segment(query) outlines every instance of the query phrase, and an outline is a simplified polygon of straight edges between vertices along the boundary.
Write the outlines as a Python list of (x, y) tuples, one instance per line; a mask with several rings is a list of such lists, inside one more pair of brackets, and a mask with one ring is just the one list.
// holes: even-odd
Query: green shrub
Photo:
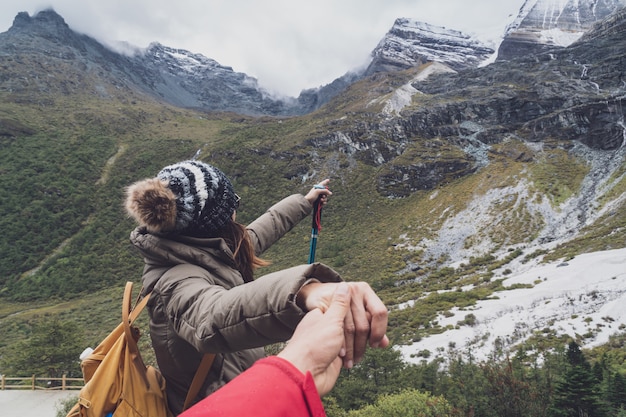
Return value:
[(409, 416), (418, 417), (441, 417), (452, 416), (452, 408), (445, 398), (439, 396), (435, 396), (412, 389), (402, 391), (398, 394), (386, 395), (380, 397), (374, 405), (369, 405), (359, 410), (349, 412), (347, 417), (405, 417)]

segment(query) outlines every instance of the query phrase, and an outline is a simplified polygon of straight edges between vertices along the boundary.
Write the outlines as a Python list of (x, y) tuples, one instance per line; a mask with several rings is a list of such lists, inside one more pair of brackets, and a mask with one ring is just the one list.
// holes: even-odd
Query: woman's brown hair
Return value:
[(219, 236), (222, 237), (233, 252), (233, 254), (237, 268), (243, 276), (245, 282), (249, 282), (253, 280), (253, 274), (255, 269), (261, 267), (269, 265), (271, 263), (256, 256), (251, 240), (244, 225), (230, 220), (222, 229)]

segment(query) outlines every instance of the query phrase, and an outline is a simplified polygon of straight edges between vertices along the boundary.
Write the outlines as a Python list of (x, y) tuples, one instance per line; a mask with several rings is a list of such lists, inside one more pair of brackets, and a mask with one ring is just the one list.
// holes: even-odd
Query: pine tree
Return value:
[(405, 388), (405, 382), (402, 377), (406, 364), (403, 362), (399, 351), (390, 348), (388, 349), (368, 349), (362, 361), (351, 370), (342, 370), (342, 375), (331, 394), (338, 406), (345, 410), (353, 410), (361, 408), (369, 404), (374, 404), (378, 397), (384, 394), (390, 394), (399, 392)]
[(554, 417), (602, 417), (605, 415), (600, 405), (599, 390), (599, 385), (589, 364), (576, 342), (572, 341), (569, 345), (566, 354), (568, 367), (562, 378), (556, 385), (553, 403), (549, 414)]
[(447, 400), (458, 410), (465, 416), (497, 417), (497, 411), (492, 408), (490, 403), (487, 378), (479, 365), (475, 363), (470, 351), (465, 357), (459, 355), (455, 358), (452, 358), (449, 364), (447, 380), (447, 386), (443, 387), (443, 392)]
[(608, 382), (606, 389), (606, 399), (610, 408), (615, 412), (626, 409), (626, 379), (619, 372), (615, 372), (607, 378)]

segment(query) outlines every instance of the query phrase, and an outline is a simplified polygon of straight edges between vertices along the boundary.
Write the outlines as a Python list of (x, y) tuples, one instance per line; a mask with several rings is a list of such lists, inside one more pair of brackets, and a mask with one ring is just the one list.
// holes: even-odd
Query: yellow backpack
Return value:
[[(122, 308), (122, 321), (96, 348), (81, 364), (85, 385), (79, 393), (79, 400), (69, 412), (66, 417), (103, 417), (107, 416), (120, 417), (173, 417), (166, 402), (165, 380), (160, 371), (153, 367), (145, 365), (138, 349), (139, 329), (132, 325), (147, 303), (151, 294), (148, 294), (132, 308), (131, 301), (133, 282), (127, 282), (125, 289)], [(211, 366), (214, 354), (205, 354), (193, 380), (185, 402), (185, 409), (195, 397)]]

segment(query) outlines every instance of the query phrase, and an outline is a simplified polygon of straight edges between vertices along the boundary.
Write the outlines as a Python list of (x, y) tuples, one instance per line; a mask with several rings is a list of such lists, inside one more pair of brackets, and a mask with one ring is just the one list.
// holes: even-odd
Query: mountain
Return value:
[[(463, 146), (466, 164), (445, 164), (443, 158), (415, 163), (409, 158), (397, 158), (392, 170), (395, 181), (385, 181), (397, 197), (424, 188), (433, 189), (430, 198), (447, 200), (438, 207), (443, 219), (428, 238), (415, 239), (411, 230), (398, 245), (420, 255), (418, 262), (407, 264), (405, 285), (415, 285), (433, 277), (420, 273), (430, 261), (444, 265), (461, 286), (464, 274), (473, 275), (487, 253), (504, 262), (483, 276), (487, 279), (501, 278), (502, 288), (485, 301), (444, 311), (429, 323), (437, 329), (431, 337), (418, 338), (400, 348), (408, 360), (418, 362), (425, 358), (445, 357), (448, 351), (471, 352), (478, 360), (487, 360), (498, 348), (507, 351), (536, 338), (568, 335), (587, 348), (605, 343), (624, 327), (622, 306), (626, 297), (621, 288), (626, 278), (623, 267), (626, 238), (626, 222), (616, 219), (626, 209), (626, 118), (623, 64), (626, 47), (626, 9), (621, 9), (596, 24), (570, 46), (532, 54), (459, 74), (441, 73), (411, 80), (413, 104), (396, 110), (404, 121), (403, 128), (413, 127), (404, 137), (431, 132), (429, 138)], [(438, 189), (432, 186), (433, 179), (454, 172), (455, 178), (478, 176), (483, 171), (481, 183), (468, 190), (460, 186), (453, 195), (473, 194), (459, 211)], [(549, 172), (526, 175), (523, 170), (534, 170), (549, 148), (565, 151), (566, 161), (554, 154), (548, 157)], [(510, 168), (497, 164), (498, 155), (507, 155), (510, 164), (520, 163), (525, 167), (506, 182), (501, 175)], [(439, 298), (429, 294), (394, 306), (403, 317), (405, 309), (417, 311), (421, 302)], [(603, 247), (608, 251), (584, 255), (592, 241), (609, 237), (612, 242)], [(441, 300), (460, 288), (449, 284), (450, 277), (440, 276), (447, 283), (441, 287)], [(535, 191), (543, 185), (556, 191), (547, 201)], [(558, 248), (567, 248), (568, 256), (543, 256)], [(574, 188), (561, 182), (565, 177), (578, 177)], [(476, 192), (493, 180), (500, 185)], [(388, 127), (400, 137), (400, 127)], [(526, 144), (519, 148), (515, 143), (520, 139)]]
[(576, 41), (597, 22), (602, 20), (621, 7), (626, 6), (626, 1), (622, 0), (526, 0), (522, 6), (518, 15), (514, 22), (508, 26), (504, 38), (499, 47), (497, 60), (508, 60), (513, 58), (543, 51), (550, 48), (567, 46)]
[[(130, 89), (141, 94), (146, 94), (177, 106), (189, 108), (203, 108), (209, 111), (229, 111), (247, 114), (274, 114), (289, 113), (291, 107), (281, 100), (273, 99), (259, 88), (255, 79), (224, 66), (209, 58), (183, 50), (166, 47), (157, 43), (151, 45), (145, 51), (135, 50), (133, 54), (127, 55), (118, 54), (100, 44), (95, 39), (77, 33), (70, 29), (61, 16), (52, 10), (45, 10), (32, 17), (23, 11), (17, 15), (12, 26), (7, 32), (0, 34), (0, 52), (16, 57), (16, 62), (26, 63), (24, 68), (12, 67), (16, 72), (15, 76), (6, 75), (4, 87), (16, 92), (30, 89), (34, 92), (71, 89), (77, 87), (87, 90), (103, 89), (107, 86), (116, 86)], [(69, 73), (66, 77), (75, 80), (76, 85), (61, 85), (62, 79), (46, 77), (37, 81), (36, 85), (17, 82), (21, 77), (16, 74), (33, 74), (33, 68), (65, 68)]]
[[(406, 85), (386, 93), (391, 96), (384, 99), (385, 108), (394, 110), (381, 113), (362, 126), (354, 127), (358, 131), (343, 134), (348, 137), (361, 137), (364, 142), (352, 145), (358, 149), (370, 149), (368, 163), (387, 167), (379, 176), (378, 191), (392, 198), (405, 197), (418, 190), (431, 189), (450, 179), (471, 174), (484, 165), (490, 146), (512, 138), (523, 138), (531, 143), (542, 143), (558, 138), (572, 144), (580, 142), (592, 149), (614, 151), (623, 147), (623, 76), (621, 68), (621, 53), (614, 49), (624, 44), (621, 29), (623, 10), (614, 19), (608, 20), (587, 35), (588, 42), (577, 43), (566, 49), (528, 55), (515, 61), (500, 61), (483, 68), (468, 69), (459, 74), (436, 65), (424, 65)], [(462, 157), (444, 161), (437, 159), (415, 163), (405, 156), (415, 136), (434, 141), (443, 140), (463, 148)], [(394, 140), (381, 142), (357, 132), (388, 131)], [(389, 105), (402, 95), (407, 107)], [(528, 158), (531, 153), (526, 153), (519, 158)]]
[[(298, 98), (277, 97), (260, 87), (256, 79), (199, 54), (154, 43), (144, 50), (127, 46), (129, 53), (119, 54), (105, 47), (92, 38), (72, 31), (60, 15), (52, 10), (45, 10), (32, 17), (23, 11), (17, 15), (11, 28), (0, 36), (0, 50), (12, 55), (29, 54), (28, 61), (37, 61), (38, 51), (46, 50), (46, 66), (56, 59), (61, 66), (69, 64), (77, 79), (84, 79), (83, 68), (87, 69), (104, 83), (113, 85), (121, 83), (132, 89), (179, 107), (228, 112), (257, 116), (261, 115), (290, 116), (309, 113), (319, 108), (356, 81), (379, 71), (399, 70), (435, 60), (456, 69), (475, 67), (493, 51), (462, 33), (406, 19), (398, 19), (390, 31), (372, 53), (373, 59), (368, 69), (350, 71), (327, 85), (303, 90)], [(46, 88), (61, 89), (69, 87), (54, 86), (54, 79), (48, 79)], [(25, 88), (12, 84), (5, 87), (11, 89)], [(16, 72), (30, 72), (27, 67)], [(87, 89), (94, 87), (83, 85)]]
[[(408, 18), (398, 18), (389, 31), (372, 51), (372, 60), (366, 68), (348, 72), (327, 85), (303, 90), (298, 98), (278, 97), (260, 87), (256, 79), (199, 54), (154, 43), (144, 50), (130, 47), (128, 54), (119, 54), (108, 49), (92, 38), (72, 31), (60, 15), (52, 10), (45, 10), (32, 17), (23, 11), (17, 15), (11, 28), (0, 36), (0, 53), (28, 55), (29, 67), (18, 69), (14, 77), (6, 73), (6, 88), (17, 91), (35, 86), (17, 85), (18, 75), (32, 72), (32, 67), (49, 66), (53, 59), (76, 75), (72, 78), (84, 89), (102, 89), (102, 85), (116, 85), (120, 83), (141, 94), (146, 94), (179, 107), (228, 112), (257, 116), (263, 115), (290, 116), (306, 114), (320, 108), (357, 81), (380, 72), (400, 71), (429, 62), (438, 62), (455, 71), (475, 68), (492, 60), (494, 50), (469, 36), (458, 31), (435, 26)], [(506, 60), (558, 45), (566, 45), (578, 38), (596, 22), (624, 4), (624, 0), (579, 1), (559, 2), (555, 0), (529, 0), (524, 3), (516, 20), (509, 27), (497, 53), (499, 60)], [(55, 79), (45, 78), (36, 82), (39, 88), (57, 90), (72, 89), (71, 85), (54, 85)], [(37, 63), (40, 50), (46, 50), (46, 62)], [(89, 69), (90, 78), (86, 78), (82, 68)], [(98, 87), (83, 83), (104, 83)]]
[[(369, 74), (351, 73), (338, 80), (322, 98), (322, 89), (309, 91), (306, 105), (317, 110), (273, 118), (263, 112), (282, 112), (295, 103), (273, 102), (258, 91), (255, 81), (207, 58), (157, 44), (137, 54), (118, 55), (88, 37), (73, 32), (56, 13), (19, 14), (10, 30), (0, 35), (0, 236), (0, 342), (0, 350), (27, 336), (29, 323), (56, 314), (83, 326), (100, 307), (110, 322), (120, 322), (114, 290), (141, 274), (142, 262), (129, 248), (128, 235), (133, 226), (121, 207), (123, 188), (140, 178), (153, 176), (162, 166), (194, 155), (225, 170), (243, 201), (237, 218), (246, 224), (282, 196), (304, 191), (322, 178), (331, 178), (332, 200), (325, 209), (317, 256), (350, 280), (368, 280), (391, 309), (389, 335), (396, 346), (406, 346), (472, 322), (449, 318), (522, 286), (529, 291), (543, 291), (543, 276), (530, 279), (528, 266), (582, 265), (573, 261), (585, 254), (626, 249), (626, 126), (624, 68), (626, 45), (626, 10), (620, 9), (593, 25), (574, 43), (480, 66), (488, 52), (461, 34), (451, 38), (440, 29), (404, 19), (397, 21), (403, 30), (382, 42)], [(264, 255), (273, 262), (263, 273), (306, 262), (311, 225), (305, 220)], [(410, 37), (419, 32), (420, 39), (442, 37), (451, 41), (440, 55), (429, 45)], [(535, 319), (551, 332), (586, 342), (586, 338), (550, 325), (544, 316)], [(615, 284), (626, 286), (622, 273), (595, 291), (604, 295)], [(85, 345), (101, 336), (101, 329), (88, 328)], [(207, 111), (206, 106), (221, 99), (221, 111)], [(464, 62), (457, 51), (472, 51)]]
[[(622, 10), (587, 34), (582, 41), (560, 50), (531, 55), (512, 62), (497, 62), (486, 67), (455, 73), (438, 69), (430, 71), (433, 65), (426, 65), (415, 71), (410, 81), (381, 96), (379, 103), (388, 109), (341, 132), (330, 132), (315, 142), (318, 147), (337, 150), (378, 168), (376, 179), (378, 192), (393, 199), (408, 197), (421, 191), (435, 191), (444, 184), (495, 170), (494, 159), (505, 156), (523, 164), (539, 162), (548, 148), (561, 149), (575, 159), (582, 158), (582, 165), (564, 163), (562, 169), (581, 181), (565, 186), (569, 191), (555, 198), (561, 203), (551, 209), (543, 198), (534, 199), (538, 179), (527, 178), (526, 185), (520, 178), (483, 195), (475, 195), (475, 200), (453, 215), (448, 212), (439, 230), (419, 244), (413, 241), (405, 245), (423, 252), (422, 259), (445, 259), (452, 264), (496, 250), (506, 252), (511, 245), (525, 244), (531, 246), (577, 238), (586, 227), (600, 224), (611, 210), (603, 210), (608, 201), (598, 204), (605, 192), (623, 179), (625, 118), (623, 72), (624, 14)], [(501, 236), (500, 225), (492, 229), (492, 225), (516, 224), (518, 216), (526, 217), (533, 224)], [(496, 208), (505, 201), (515, 202), (516, 211), (502, 212)], [(403, 96), (405, 106), (389, 106), (398, 96)], [(612, 204), (622, 205), (624, 196), (618, 192)], [(545, 184), (549, 188), (562, 186)]]
[(457, 71), (476, 67), (490, 58), (495, 51), (482, 43), (461, 32), (406, 18), (401, 18), (396, 20), (393, 26), (372, 52), (372, 60), (364, 74), (369, 75), (379, 72), (386, 72), (403, 70), (430, 62), (437, 62), (442, 63)]
[(214, 60), (185, 50), (176, 49), (153, 43), (145, 51), (137, 52), (130, 58), (132, 65), (127, 72), (138, 76), (137, 83), (144, 86), (145, 90), (160, 97), (165, 101), (176, 106), (202, 109), (208, 111), (231, 111), (237, 113), (257, 115), (264, 114), (289, 114), (287, 103), (272, 97), (258, 86), (257, 80), (242, 73), (234, 72), (232, 68), (223, 66)]

